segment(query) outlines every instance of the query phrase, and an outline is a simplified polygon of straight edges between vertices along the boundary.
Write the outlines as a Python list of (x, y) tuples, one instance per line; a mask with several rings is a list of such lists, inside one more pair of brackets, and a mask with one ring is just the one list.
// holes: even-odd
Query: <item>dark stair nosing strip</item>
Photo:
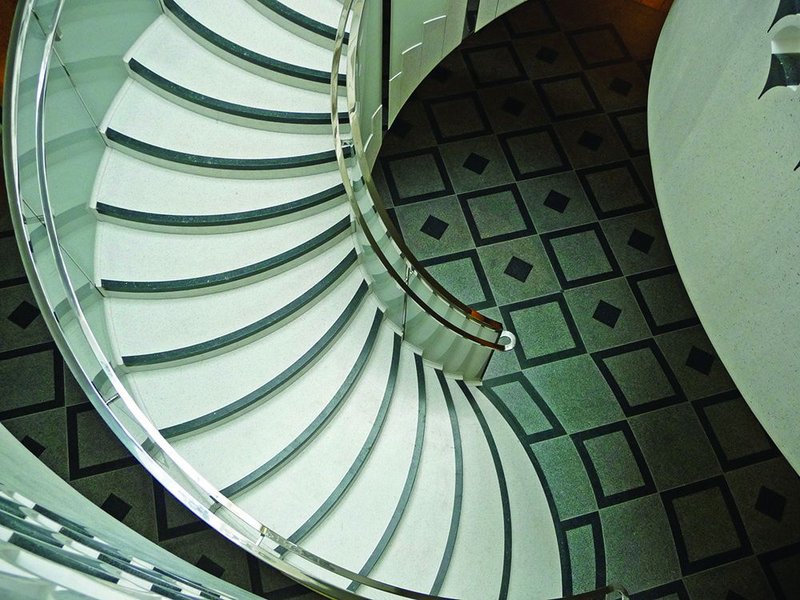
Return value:
[(335, 394), (320, 413), (289, 445), (260, 467), (244, 477), (220, 491), (226, 497), (231, 498), (243, 492), (264, 479), (298, 455), (301, 450), (307, 445), (330, 420), (351, 392), (364, 368), (374, 347), (383, 317), (382, 311), (377, 309), (367, 338), (354, 365)]
[[(356, 478), (365, 464), (383, 427), (394, 394), (397, 378), (401, 347), (401, 338), (395, 334), (394, 338), (392, 358), (386, 386), (382, 400), (370, 431), (359, 453), (337, 486), (322, 504), (287, 540), (297, 544), (314, 529), (315, 529), (342, 498)], [(276, 551), (281, 555), (285, 554), (287, 550), (280, 546)]]
[(55, 547), (18, 533), (14, 533), (10, 536), (9, 543), (19, 548), (32, 553), (40, 557), (64, 566), (70, 569), (113, 584), (117, 584), (119, 579), (90, 559)]
[[(141, 568), (115, 556), (104, 553), (100, 553), (97, 560), (100, 562), (105, 563), (124, 573), (134, 576), (152, 585), (156, 585), (161, 587), (165, 590), (175, 593), (181, 593), (181, 588), (165, 581), (164, 578), (153, 572)], [(186, 596), (176, 596), (182, 598)]]
[[(269, 171), (309, 167), (336, 162), (336, 152), (332, 150), (296, 156), (271, 158), (238, 158), (218, 157), (199, 155), (168, 149), (139, 140), (109, 127), (105, 131), (105, 135), (108, 140), (125, 147), (132, 151), (158, 159), (178, 164), (203, 168), (245, 172), (256, 171)], [(352, 157), (352, 146), (345, 146), (343, 150), (346, 158)]]
[(28, 538), (35, 540), (40, 543), (56, 548), (63, 548), (64, 544), (58, 540), (56, 532), (47, 530), (42, 526), (31, 522), (26, 519), (8, 514), (0, 511), (0, 525)]
[(3, 497), (0, 497), (0, 511), (15, 517), (22, 519), (26, 517), (25, 513), (19, 505), (11, 500), (7, 499)]
[[(287, 20), (305, 29), (332, 41), (336, 39), (337, 29), (320, 22), (292, 9), (281, 2), (277, 0), (257, 0), (263, 5), (275, 13)], [(345, 32), (344, 43), (346, 44), (349, 40), (349, 34)]]
[(292, 301), (270, 314), (246, 326), (221, 336), (199, 343), (172, 350), (136, 355), (122, 356), (123, 364), (129, 367), (149, 366), (197, 357), (239, 343), (264, 331), (278, 324), (311, 303), (347, 273), (357, 260), (357, 252), (353, 249), (346, 255), (332, 271), (308, 290)]
[(324, 246), (349, 229), (350, 225), (350, 216), (342, 219), (334, 225), (316, 236), (300, 245), (268, 259), (247, 266), (216, 274), (179, 280), (149, 281), (127, 281), (102, 279), (101, 286), (104, 290), (111, 292), (140, 293), (156, 293), (181, 292), (213, 287), (238, 281), (243, 279), (262, 274), (283, 266), (311, 252)]
[(463, 452), (459, 425), (452, 395), (443, 372), (437, 369), (436, 373), (444, 395), (450, 421), (454, 444), (455, 468), (454, 504), (448, 536), (444, 552), (438, 571), (431, 589), (430, 595), (435, 596), (439, 595), (449, 568), (453, 555), (460, 522), (463, 491)]
[[(200, 93), (180, 85), (156, 73), (132, 57), (128, 63), (129, 69), (144, 80), (170, 94), (197, 105), (219, 112), (250, 119), (269, 122), (299, 125), (331, 125), (331, 114), (327, 112), (293, 112), (251, 107), (226, 101)], [(349, 123), (349, 113), (341, 112), (338, 117), (341, 123)]]
[[(201, 37), (228, 53), (256, 66), (278, 73), (320, 84), (330, 85), (331, 73), (329, 72), (291, 64), (255, 52), (231, 41), (218, 34), (199, 22), (173, 0), (163, 0), (165, 8), (187, 27)], [(346, 86), (346, 74), (338, 74), (338, 82), (340, 86)]]
[(290, 366), (270, 381), (236, 401), (199, 417), (194, 418), (182, 423), (164, 428), (159, 432), (167, 439), (193, 432), (212, 425), (237, 414), (266, 398), (292, 380), (312, 363), (335, 339), (355, 314), (367, 294), (368, 286), (363, 280), (356, 293), (334, 323), (316, 343)]
[(226, 226), (252, 223), (286, 216), (319, 206), (344, 195), (345, 189), (343, 183), (313, 194), (304, 198), (267, 208), (235, 213), (200, 215), (181, 215), (145, 212), (116, 206), (100, 202), (96, 204), (96, 209), (99, 214), (126, 221), (161, 226), (200, 227)]
[(507, 599), (510, 580), (510, 573), (512, 557), (512, 530), (510, 502), (505, 474), (497, 446), (488, 423), (472, 393), (467, 385), (462, 379), (457, 382), (464, 393), (481, 427), (488, 445), (494, 464), (500, 490), (504, 527), (504, 556), (503, 569), (498, 599), (503, 600)]
[[(368, 576), (382, 556), (392, 539), (400, 523), (411, 496), (419, 469), (425, 433), (427, 404), (424, 369), (421, 355), (414, 354), (418, 385), (418, 417), (413, 454), (404, 485), (393, 514), (381, 538), (371, 554), (359, 572), (361, 576)], [(353, 580), (347, 589), (354, 592), (360, 587), (360, 583)]]

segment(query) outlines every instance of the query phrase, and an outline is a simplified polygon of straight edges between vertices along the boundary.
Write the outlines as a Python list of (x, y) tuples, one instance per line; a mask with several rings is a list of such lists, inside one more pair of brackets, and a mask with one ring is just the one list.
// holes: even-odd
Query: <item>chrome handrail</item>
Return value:
[[(359, 121), (356, 114), (357, 96), (355, 76), (359, 52), (359, 35), (364, 4), (364, 0), (345, 0), (334, 44), (333, 65), (331, 71), (331, 114), (337, 159), (345, 188), (354, 216), (375, 255), (402, 291), (426, 313), (448, 329), (460, 336), (477, 344), (499, 351), (508, 351), (514, 348), (516, 338), (511, 332), (504, 330), (503, 325), (461, 302), (432, 277), (407, 246), (388, 214), (384, 202), (371, 174)], [(346, 82), (347, 104), (354, 159), (358, 162), (362, 179), (378, 215), (407, 270), (414, 272), (438, 297), (465, 317), (497, 333), (494, 342), (482, 338), (466, 331), (437, 312), (414, 291), (404, 276), (392, 266), (391, 261), (381, 249), (370, 229), (356, 199), (345, 158), (339, 113), (339, 69), (343, 52), (345, 37), (349, 37)], [(351, 21), (351, 32), (347, 33), (347, 22)], [(508, 343), (499, 343), (503, 338), (508, 339)]]

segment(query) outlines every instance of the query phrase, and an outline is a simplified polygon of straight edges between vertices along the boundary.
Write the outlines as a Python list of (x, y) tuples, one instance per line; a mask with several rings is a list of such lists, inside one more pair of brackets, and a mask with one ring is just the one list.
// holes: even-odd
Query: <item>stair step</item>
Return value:
[[(251, 4), (268, 17), (292, 31), (303, 37), (322, 44), (326, 42), (332, 43), (335, 39), (343, 6), (334, 0), (249, 0)], [(345, 34), (345, 44), (350, 36)]]

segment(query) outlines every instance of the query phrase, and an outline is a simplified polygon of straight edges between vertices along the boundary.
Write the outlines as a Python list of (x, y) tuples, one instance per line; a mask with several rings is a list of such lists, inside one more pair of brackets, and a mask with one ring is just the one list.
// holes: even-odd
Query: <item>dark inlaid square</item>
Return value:
[(685, 398), (676, 377), (660, 349), (652, 339), (646, 339), (595, 353), (592, 356), (626, 415), (631, 416), (680, 402)]
[(655, 492), (655, 484), (634, 435), (626, 421), (621, 421), (572, 435), (573, 440), (589, 475), (598, 504), (601, 508), (632, 500)]
[(466, 169), (476, 174), (481, 175), (486, 169), (490, 162), (490, 160), (476, 153), (471, 153), (464, 162), (462, 166)]
[(501, 106), (502, 110), (513, 116), (517, 117), (521, 115), (526, 106), (524, 102), (512, 96), (508, 96)]
[(608, 87), (612, 91), (622, 96), (628, 96), (632, 90), (633, 84), (626, 80), (622, 79), (618, 77), (613, 78)]
[(611, 304), (601, 300), (598, 304), (592, 318), (613, 329), (616, 325), (622, 312), (621, 309)]
[(724, 477), (716, 477), (661, 493), (672, 531), (682, 571), (685, 576), (746, 557), (753, 552), (736, 505)]
[(616, 29), (610, 24), (606, 24), (567, 32), (567, 36), (584, 68), (596, 67), (613, 64), (630, 60), (630, 55)]
[(391, 134), (399, 137), (403, 140), (410, 133), (413, 128), (413, 124), (410, 122), (398, 116), (393, 123), (390, 129)]
[(582, 146), (592, 151), (597, 151), (603, 143), (603, 137), (597, 134), (590, 131), (584, 131), (578, 139), (578, 143)]
[(580, 73), (559, 76), (540, 80), (534, 82), (539, 92), (546, 110), (553, 120), (566, 120), (600, 113), (602, 109), (596, 96), (584, 74)]
[(782, 521), (787, 502), (786, 497), (771, 489), (765, 486), (761, 486), (755, 506), (755, 509), (764, 515), (769, 517), (778, 522)]
[(24, 300), (8, 315), (7, 319), (21, 329), (27, 329), (31, 324), (41, 313), (37, 307), (26, 300)]
[(445, 83), (450, 80), (453, 74), (451, 70), (444, 66), (440, 64), (435, 67), (430, 73), (430, 77), (436, 81), (440, 83)]
[(570, 170), (570, 163), (552, 127), (540, 127), (499, 135), (500, 142), (512, 171), (517, 180), (526, 179)]
[(504, 324), (514, 332), (518, 340), (515, 350), (520, 365), (524, 368), (585, 353), (585, 349), (566, 302), (562, 294), (554, 294), (501, 307)]
[(449, 224), (436, 217), (431, 214), (426, 220), (420, 229), (420, 231), (437, 240), (440, 240), (449, 226)]
[(506, 274), (523, 283), (526, 281), (533, 267), (531, 264), (523, 260), (513, 256), (509, 262), (504, 272)]
[(101, 505), (102, 509), (115, 518), (120, 521), (124, 521), (125, 518), (131, 510), (132, 506), (115, 494), (110, 493)]
[(621, 272), (602, 231), (596, 222), (588, 225), (542, 234), (541, 238), (557, 276), (564, 289), (568, 289), (602, 281), (620, 276)]
[(196, 561), (195, 566), (216, 577), (222, 577), (225, 571), (223, 567), (204, 554)]
[(627, 245), (645, 254), (649, 253), (655, 240), (653, 236), (642, 231), (635, 227), (629, 236)]
[(542, 46), (539, 50), (535, 55), (537, 59), (546, 63), (551, 64), (555, 63), (559, 56), (559, 52), (551, 47), (546, 46)]
[(705, 375), (709, 375), (715, 359), (713, 355), (695, 346), (692, 346), (686, 360), (686, 366), (687, 366)]
[(545, 206), (555, 211), (563, 214), (565, 211), (570, 201), (569, 197), (561, 193), (554, 190), (551, 190), (547, 195), (544, 202)]
[(524, 80), (525, 76), (524, 68), (512, 44), (507, 42), (500, 43), (462, 50), (464, 60), (476, 86), (479, 87)]

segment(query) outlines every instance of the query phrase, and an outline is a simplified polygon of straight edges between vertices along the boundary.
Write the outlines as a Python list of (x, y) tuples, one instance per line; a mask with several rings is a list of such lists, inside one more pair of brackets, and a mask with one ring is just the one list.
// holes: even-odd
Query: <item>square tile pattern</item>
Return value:
[[(514, 352), (493, 357), (483, 388), (528, 449), (550, 500), (562, 549), (564, 594), (578, 594), (613, 581), (625, 584), (634, 600), (795, 598), (800, 587), (800, 481), (761, 428), (706, 339), (680, 281), (653, 201), (646, 126), (647, 81), (657, 32), (669, 0), (599, 0), (590, 4), (572, 0), (530, 0), (470, 39), (435, 68), (411, 98), (387, 134), (375, 171), (403, 237), (429, 271), (462, 299), (513, 329), (520, 340)], [(0, 420), (35, 455), (109, 513), (194, 564), (266, 598), (313, 598), (300, 586), (215, 535), (146, 474), (106, 430), (65, 367), (44, 326), (18, 260), (0, 264)], [(6, 210), (0, 207), (0, 245), (14, 255)]]

